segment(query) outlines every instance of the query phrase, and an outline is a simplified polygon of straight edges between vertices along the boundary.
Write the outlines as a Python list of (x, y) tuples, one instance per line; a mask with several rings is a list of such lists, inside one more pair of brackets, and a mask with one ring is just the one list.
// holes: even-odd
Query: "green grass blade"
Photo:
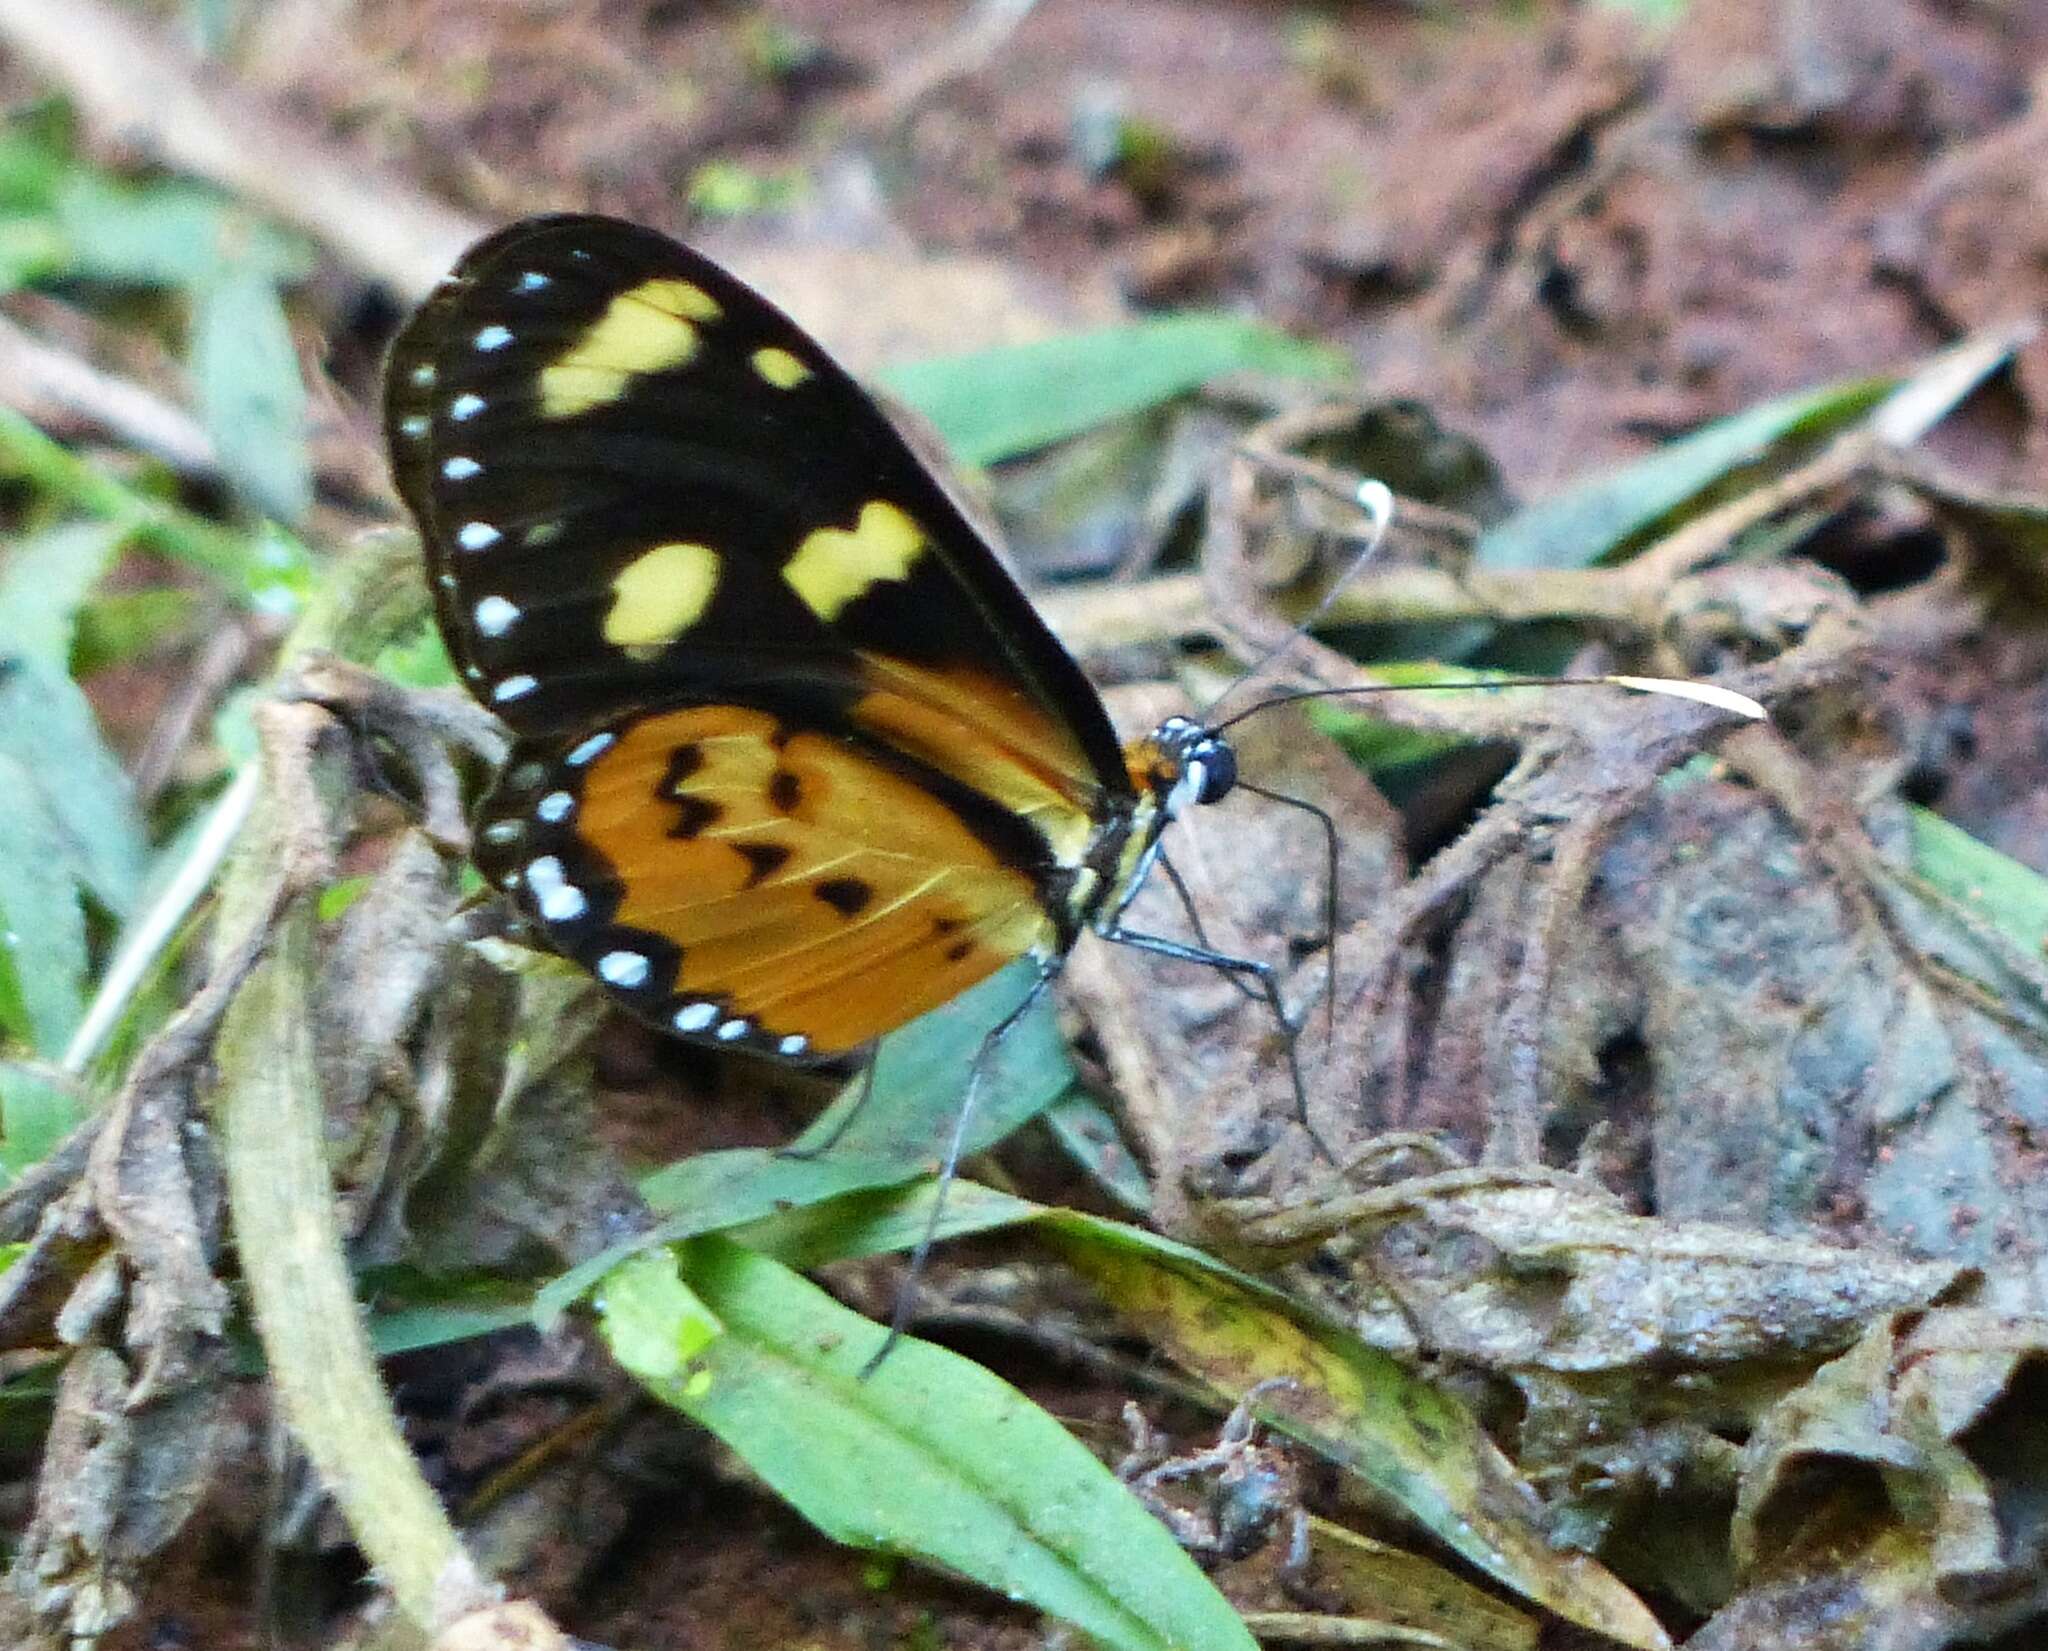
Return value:
[(1021, 455), (1167, 401), (1228, 373), (1250, 370), (1306, 376), (1330, 376), (1342, 366), (1342, 357), (1327, 348), (1308, 345), (1259, 323), (1217, 314), (1187, 314), (899, 366), (878, 375), (883, 386), (931, 419), (960, 463), (986, 464)]
[(1811, 441), (1848, 425), (1876, 406), (1899, 381), (1888, 377), (1857, 380), (1782, 397), (1714, 422), (1617, 471), (1601, 474), (1518, 513), (1482, 534), (1475, 555), (1476, 565), (1495, 570), (1583, 567), (1622, 554), (1630, 543), (1744, 468), (1762, 462), (1792, 441)]

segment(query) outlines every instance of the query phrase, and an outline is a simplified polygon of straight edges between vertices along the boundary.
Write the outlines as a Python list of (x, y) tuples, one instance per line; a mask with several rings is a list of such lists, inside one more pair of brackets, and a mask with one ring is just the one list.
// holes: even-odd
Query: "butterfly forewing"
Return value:
[(653, 232), (605, 218), (559, 217), (518, 224), (478, 245), (405, 327), (388, 366), (386, 416), (398, 487), (420, 524), (442, 632), (470, 687), (522, 736), (479, 825), (479, 862), (568, 954), (636, 1012), (683, 1034), (795, 1056), (847, 1051), (937, 1005), (1028, 950), (1058, 950), (1085, 917), (1139, 799), (1099, 699), (985, 544), (875, 404), (789, 319), (707, 260)]
[(388, 370), (387, 425), (400, 490), (422, 525), (443, 630), (476, 691), (520, 732), (568, 732), (677, 695), (755, 683), (842, 690), (850, 654), (859, 648), (940, 667), (977, 662), (1000, 689), (1061, 726), (1077, 778), (1116, 781), (1118, 748), (1094, 692), (939, 485), (867, 395), (785, 316), (708, 261), (652, 231), (603, 218), (557, 217), (514, 226), (476, 247), (400, 334)]

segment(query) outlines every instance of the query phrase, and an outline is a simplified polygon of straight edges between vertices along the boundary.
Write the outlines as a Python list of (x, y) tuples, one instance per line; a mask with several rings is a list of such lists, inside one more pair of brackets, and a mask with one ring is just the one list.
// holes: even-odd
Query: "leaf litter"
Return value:
[[(1695, 1614), (1699, 1644), (1934, 1644), (2026, 1619), (2041, 1558), (2018, 1488), (1976, 1483), (1990, 1464), (1944, 1442), (1926, 1471), (1969, 1472), (1984, 1599), (1964, 1606), (1925, 1553), (1941, 1496), (1898, 1489), (1866, 1517), (1868, 1547), (1830, 1584), (1813, 1556), (1724, 1524), (1719, 1560), (1700, 1551), (1699, 1503), (1737, 1515), (1775, 1475), (1786, 1420), (1876, 1402), (1845, 1361), (1879, 1327), (1996, 1320), (2010, 1356), (1989, 1362), (1980, 1403), (1994, 1412), (2042, 1339), (2030, 1096), (2043, 1092), (2040, 927), (2025, 920), (2035, 882), (1977, 848), (1966, 876), (1894, 791), (1903, 770), (1884, 688), (1956, 636), (1928, 619), (1957, 593), (2026, 579), (2032, 536), (1971, 527), (1950, 483), (1908, 461), (1856, 456), (1787, 457), (1782, 474), (1652, 544), (1672, 583), (1655, 627), (1593, 590), (1580, 593), (1595, 634), (1664, 670), (1741, 666), (1736, 680), (1777, 708), (1771, 727), (1729, 730), (1687, 708), (1627, 700), (1403, 705), (1392, 717), (1516, 748), (1463, 830), (1405, 881), (1359, 877), (1366, 914), (1339, 939), (1338, 1054), (1315, 1071), (1315, 1119), (1344, 1161), (1377, 1168), (1384, 1185), (1349, 1190), (1307, 1145), (1273, 1071), (1204, 1072), (1198, 1049), (1256, 1040), (1257, 1013), (1218, 994), (1214, 1009), (1250, 1029), (1189, 1028), (1181, 983), (1111, 956), (1083, 975), (1083, 993), (1153, 1081), (1152, 1115), (1178, 1118), (1156, 1206), (1170, 1229), (1279, 1276), (1371, 1342), (1446, 1370), (1506, 1435), (1556, 1540), (1610, 1556), (1632, 1584)], [(1833, 532), (1882, 506), (1893, 532), (1938, 534), (1942, 557), (1927, 579), (1864, 595)], [(1268, 846), (1246, 859), (1235, 824), (1228, 897), (1259, 912), (1264, 867), (1296, 903), (1266, 934), (1313, 932), (1300, 861)], [(1385, 564), (1360, 573), (1347, 611), (1398, 611), (1408, 570)], [(1347, 856), (1374, 833), (1400, 867), (1405, 822), (1382, 809), (1347, 816)], [(1305, 685), (1337, 685), (1356, 668), (1308, 643), (1292, 651)], [(1743, 543), (1789, 520), (1767, 560), (1742, 560)], [(1987, 908), (1977, 885), (2002, 874), (2022, 891)], [(1865, 1640), (1887, 1611), (1921, 1627)], [(1977, 605), (1983, 631), (2024, 615)], [(1822, 1497), (1814, 1528), (1846, 1511)], [(1593, 577), (1634, 582), (1628, 563)]]
[[(1298, 688), (1437, 667), (1722, 672), (1774, 704), (1770, 729), (1603, 691), (1373, 701), (1373, 717), (1273, 712), (1241, 728), (1247, 773), (1336, 815), (1341, 927), (1324, 933), (1324, 850), (1311, 818), (1249, 807), (1178, 832), (1176, 859), (1215, 935), (1282, 964), (1304, 1022), (1311, 1114), (1344, 1173), (1305, 1140), (1271, 1020), (1214, 977), (1083, 953), (1068, 982), (1082, 1078), (1117, 1093), (1129, 1138), (1120, 1196), (1199, 1249), (1183, 1256), (963, 1189), (958, 1234), (1038, 1223), (1117, 1311), (1075, 1309), (1054, 1268), (1015, 1274), (1010, 1324), (1060, 1299), (1080, 1375), (1044, 1376), (1054, 1335), (992, 1345), (1081, 1435), (1107, 1369), (1140, 1382), (1190, 1440), (1266, 1375), (1293, 1374), (1307, 1391), (1266, 1418), (1299, 1438), (1316, 1534), (1307, 1578), (1218, 1572), (1267, 1638), (1403, 1631), (1416, 1643), (1527, 1644), (1546, 1615), (1631, 1643), (1941, 1645), (2015, 1630), (2040, 1612), (2035, 1096), (2041, 1094), (2043, 896), (2032, 798), (2043, 506), (1895, 452), (1862, 422), (1883, 382), (1849, 379), (1742, 414), (1665, 457), (1518, 513), (1489, 454), (1433, 412), (1547, 374), (1600, 331), (1673, 370), (1613, 416), (1640, 433), (1726, 410), (1747, 356), (1718, 337), (1741, 248), (1709, 241), (1701, 292), (1659, 331), (1709, 151), (1677, 141), (1885, 140), (1984, 117), (1995, 80), (1973, 56), (1816, 49), (1746, 77), (1702, 78), (1726, 43), (1703, 7), (1674, 38), (1668, 84), (1618, 27), (1486, 36), (1476, 55), (1501, 84), (1544, 85), (1503, 123), (1480, 74), (1406, 88), (1385, 103), (1394, 137), (1433, 161), (1385, 170), (1408, 190), (1347, 199), (1321, 256), (1362, 290), (1423, 295), (1380, 358), (1429, 400), (1347, 405), (1326, 385), (1238, 385), (1156, 418), (1188, 455), (1134, 488), (1123, 456), (1058, 478), (1112, 581), (1047, 601), (1135, 722), (1222, 685), (1186, 645), (1219, 629), (1245, 658), (1280, 640), (1360, 540), (1330, 481), (1378, 474), (1404, 494), (1404, 528), (1277, 673)], [(220, 911), (214, 994), (145, 1043), (101, 1115), (5, 1194), (7, 1342), (45, 1374), (65, 1348), (37, 1510), (16, 1564), (44, 1621), (85, 1633), (141, 1611), (141, 1588), (205, 1493), (232, 1368), (221, 1181), (195, 1097), (263, 1074), (212, 1023), (268, 946), (303, 975), (268, 1000), (302, 1009), (318, 1055), (340, 1225), (379, 1323), (505, 1324), (490, 1274), (530, 1280), (650, 1230), (591, 1101), (590, 1006), (573, 981), (491, 939), (460, 881), (456, 805), (478, 762), (441, 702), (314, 666), (282, 689), (306, 721), (299, 817)], [(553, 1354), (472, 1389), (554, 1419), (504, 1428), (503, 1454), (473, 1448), (489, 1422), (408, 1417), (465, 1469), (495, 1566), (572, 1604), (604, 1566), (602, 1547), (520, 1533), (521, 1515), (581, 1506), (551, 1469), (632, 1401), (569, 1327)], [(701, 1243), (702, 1282), (725, 1286), (780, 1245), (853, 1299), (887, 1305), (895, 1275), (867, 1257), (914, 1242), (922, 1212), (896, 1177), (786, 1177), (761, 1153), (687, 1195), (746, 1248)], [(1198, 290), (1225, 270), (1248, 198), (1192, 143), (1131, 127), (1091, 187), (1098, 230), (1125, 173), (1149, 213), (1126, 270), (1143, 291)], [(2027, 123), (1923, 184), (1878, 249), (1916, 302), (1997, 330), (2009, 280), (1970, 280), (1971, 214), (2024, 173)], [(1096, 1195), (1063, 1157), (1106, 1152), (1099, 1111), (1088, 1127), (1023, 1136), (988, 1173), (1081, 1204)], [(1857, 313), (1855, 354), (1800, 333), (1810, 380), (1895, 357), (1912, 304), (1882, 292)], [(570, 60), (645, 90), (644, 71), (565, 23), (520, 69), (531, 90)], [(494, 135), (476, 88), (445, 108), (502, 158), (551, 124), (544, 97)], [(297, 510), (304, 470), (255, 438), (242, 482)], [(934, 1313), (998, 1273), (985, 1235), (933, 1275)], [(219, 423), (296, 424), (273, 363)], [(1329, 35), (1310, 39), (1347, 142), (1374, 89), (1333, 70)], [(572, 107), (544, 165), (618, 164)], [(133, 896), (81, 862), (65, 899), (97, 921)], [(1555, 427), (1479, 420), (1516, 474)], [(826, 1360), (771, 1311), (746, 1353)], [(612, 1494), (591, 1530), (660, 1529), (663, 1513)], [(898, 1599), (997, 1637), (955, 1597), (895, 1583)], [(1742, 234), (1804, 211), (1801, 181), (1784, 175)], [(397, 45), (401, 78), (431, 62), (432, 7)], [(1427, 330), (1458, 340), (1470, 371), (1419, 370)], [(21, 1013), (47, 1049), (77, 1010), (54, 998)], [(1022, 1113), (1085, 1107), (1063, 1065)], [(789, 1404), (754, 1451), (801, 1459)], [(699, 1457), (690, 1464), (730, 1507), (755, 1493)], [(912, 1121), (942, 1097), (911, 1082), (882, 1100)], [(649, 1614), (622, 1607), (600, 1631), (648, 1644)], [(1127, 1357), (1134, 1338), (1182, 1367), (1167, 1381)], [(667, 1435), (628, 1451), (627, 1479), (674, 1447)], [(319, 922), (280, 908), (347, 885)], [(81, 991), (84, 945), (49, 929)], [(657, 1338), (690, 1315), (671, 1302), (641, 1326)], [(1902, 14), (1885, 6), (1861, 27), (1889, 40)], [(1206, 1594), (1173, 1601), (1223, 1633)], [(1334, 965), (1334, 1037), (1316, 1018)], [(1146, 920), (1183, 920), (1162, 888)]]

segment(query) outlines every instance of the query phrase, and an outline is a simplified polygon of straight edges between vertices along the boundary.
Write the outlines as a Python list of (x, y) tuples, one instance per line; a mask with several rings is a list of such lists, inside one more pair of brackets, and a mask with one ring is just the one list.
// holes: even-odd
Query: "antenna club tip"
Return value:
[(1684, 679), (1672, 679), (1613, 674), (1605, 679), (1615, 685), (1637, 691), (1690, 700), (1753, 720), (1769, 721), (1769, 713), (1761, 703), (1750, 697), (1716, 684)]
[(1384, 482), (1368, 477), (1358, 483), (1354, 496), (1357, 507), (1369, 518), (1375, 530), (1382, 531), (1391, 523), (1396, 507), (1395, 495)]

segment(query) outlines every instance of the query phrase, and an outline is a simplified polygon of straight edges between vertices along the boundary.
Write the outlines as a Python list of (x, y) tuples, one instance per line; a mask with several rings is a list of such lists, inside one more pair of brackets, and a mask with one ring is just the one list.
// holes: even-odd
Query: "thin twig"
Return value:
[(212, 807), (198, 835), (163, 890), (124, 937), (88, 1009), (60, 1060), (63, 1071), (82, 1073), (96, 1057), (194, 907), (205, 894), (250, 813), (261, 786), (255, 764), (246, 765)]
[(153, 724), (131, 767), (136, 800), (145, 807), (153, 803), (169, 780), (180, 755), (195, 730), (250, 659), (251, 633), (245, 625), (229, 620), (205, 641), (195, 662), (176, 685)]
[(897, 68), (853, 113), (853, 124), (870, 132), (897, 125), (940, 88), (979, 71), (1000, 52), (1036, 6), (1036, 0), (977, 0), (959, 26)]
[(408, 301), (422, 298), (483, 227), (426, 195), (402, 178), (320, 141), (129, 12), (96, 0), (0, 0), (0, 38), (24, 64), (64, 90), (101, 141), (139, 150), (167, 166), (207, 179), (321, 240), (340, 263), (380, 279)]
[(85, 420), (131, 447), (153, 455), (188, 477), (209, 477), (218, 473), (218, 460), (211, 438), (190, 414), (138, 384), (105, 371), (82, 358), (44, 340), (0, 314), (0, 397), (40, 423), (49, 424), (53, 411)]

